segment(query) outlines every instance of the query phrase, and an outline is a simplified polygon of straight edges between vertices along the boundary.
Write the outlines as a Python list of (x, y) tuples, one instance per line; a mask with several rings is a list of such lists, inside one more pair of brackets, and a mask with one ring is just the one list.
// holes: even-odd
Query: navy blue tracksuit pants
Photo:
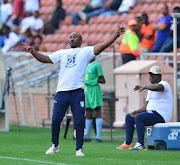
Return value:
[(145, 130), (145, 126), (151, 126), (157, 123), (165, 123), (165, 122), (162, 116), (155, 111), (146, 111), (141, 113), (140, 113), (135, 116), (135, 118), (134, 118), (129, 114), (126, 115), (125, 125), (126, 135), (126, 144), (131, 144), (132, 142), (134, 130), (134, 125), (136, 124), (137, 135), (138, 137), (138, 142), (143, 145), (144, 145), (144, 138)]
[(52, 130), (52, 143), (55, 144), (55, 147), (58, 146), (59, 142), (60, 124), (62, 121), (69, 106), (71, 106), (71, 110), (73, 114), (74, 123), (76, 131), (76, 150), (82, 149), (83, 143), (84, 130), (85, 114), (85, 101), (84, 90), (80, 88), (81, 89), (78, 89), (70, 91), (61, 91), (56, 93), (54, 100), (53, 112), (52, 119), (51, 132)]

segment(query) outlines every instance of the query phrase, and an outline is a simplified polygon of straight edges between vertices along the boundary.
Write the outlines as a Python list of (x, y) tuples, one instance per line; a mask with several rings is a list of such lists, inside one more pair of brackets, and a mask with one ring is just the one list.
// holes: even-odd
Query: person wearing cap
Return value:
[(120, 45), (120, 48), (119, 49), (122, 55), (122, 59), (123, 63), (124, 64), (132, 60), (136, 60), (136, 57), (141, 54), (141, 52), (138, 48), (139, 43), (139, 39), (135, 31), (136, 31), (137, 25), (137, 21), (134, 19), (132, 19), (128, 21), (128, 24), (129, 28), (125, 33)]
[[(173, 104), (173, 98), (171, 88), (168, 82), (161, 80), (162, 76), (162, 74), (161, 69), (157, 66), (153, 66), (148, 73), (149, 73), (149, 79), (151, 83), (152, 84), (148, 84), (138, 85), (134, 87), (134, 91), (138, 91), (140, 92), (144, 90), (148, 90), (146, 101), (146, 103), (140, 108), (139, 109), (127, 114), (126, 117), (125, 123), (126, 137), (126, 141), (121, 146), (117, 147), (117, 149), (121, 149), (142, 150), (147, 150), (144, 144), (145, 125), (146, 126), (151, 126), (157, 123), (162, 123), (169, 122), (171, 118), (172, 114)], [(136, 125), (136, 129), (138, 138), (138, 141), (134, 147), (132, 142), (134, 130), (134, 125)]]

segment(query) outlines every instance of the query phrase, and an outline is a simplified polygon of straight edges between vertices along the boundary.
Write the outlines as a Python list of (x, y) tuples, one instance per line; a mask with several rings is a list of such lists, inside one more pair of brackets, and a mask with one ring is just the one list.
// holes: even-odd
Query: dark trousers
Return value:
[(132, 54), (123, 54), (122, 52), (122, 56), (123, 64), (124, 64), (132, 60), (136, 60), (136, 57)]
[[(163, 44), (159, 52), (169, 52), (173, 50), (173, 39), (171, 36), (167, 38)], [(180, 38), (177, 38), (177, 46), (179, 49), (180, 45)]]
[(151, 51), (149, 52), (159, 52), (163, 45), (165, 41), (166, 40), (163, 40), (157, 39), (155, 42), (153, 47)]
[(134, 118), (129, 114), (126, 115), (125, 125), (126, 135), (126, 144), (131, 144), (132, 142), (134, 130), (134, 126), (136, 123), (136, 129), (138, 138), (138, 142), (143, 145), (144, 145), (144, 138), (145, 130), (145, 126), (151, 126), (157, 123), (165, 123), (165, 122), (162, 116), (155, 111), (146, 111), (141, 113), (140, 113), (135, 116), (135, 118)]
[(76, 131), (76, 150), (82, 149), (83, 143), (84, 130), (85, 116), (85, 101), (84, 90), (82, 89), (76, 89), (78, 90), (67, 91), (57, 92), (54, 99), (53, 113), (52, 118), (52, 123), (51, 127), (52, 135), (52, 143), (56, 145), (54, 146), (58, 146), (59, 140), (60, 127), (60, 123), (61, 123), (69, 106), (71, 106), (71, 110), (73, 114), (74, 123)]

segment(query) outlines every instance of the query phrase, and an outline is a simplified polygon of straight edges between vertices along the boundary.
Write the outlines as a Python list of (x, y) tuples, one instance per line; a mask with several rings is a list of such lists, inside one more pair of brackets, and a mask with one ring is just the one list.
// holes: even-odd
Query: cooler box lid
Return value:
[(166, 123), (158, 123), (153, 126), (154, 127), (180, 127), (180, 122), (170, 122)]

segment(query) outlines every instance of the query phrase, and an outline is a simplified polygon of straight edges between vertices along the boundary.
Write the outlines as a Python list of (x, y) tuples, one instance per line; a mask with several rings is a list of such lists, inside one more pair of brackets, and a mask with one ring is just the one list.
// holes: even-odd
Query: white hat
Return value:
[(151, 67), (150, 71), (148, 73), (158, 74), (162, 74), (160, 67), (156, 66), (152, 66), (154, 67)]

